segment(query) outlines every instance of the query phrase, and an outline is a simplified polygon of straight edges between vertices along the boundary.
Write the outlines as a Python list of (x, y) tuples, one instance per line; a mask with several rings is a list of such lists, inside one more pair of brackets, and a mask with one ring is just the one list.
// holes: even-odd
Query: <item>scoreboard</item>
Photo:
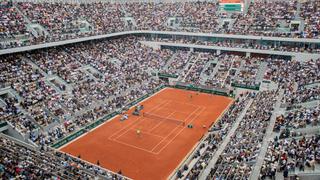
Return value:
[(243, 1), (241, 0), (220, 0), (219, 3), (220, 9), (226, 11), (243, 11), (244, 5)]
[(240, 3), (243, 1), (239, 0), (219, 0), (220, 3)]

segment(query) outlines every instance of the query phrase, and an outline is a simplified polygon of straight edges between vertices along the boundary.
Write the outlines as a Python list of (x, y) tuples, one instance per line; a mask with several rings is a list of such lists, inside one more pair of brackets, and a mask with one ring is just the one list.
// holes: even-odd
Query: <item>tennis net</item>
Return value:
[(176, 124), (184, 126), (185, 124), (185, 122), (184, 121), (176, 120), (178, 119), (173, 119), (165, 117), (160, 116), (158, 115), (147, 113), (144, 112), (143, 115), (145, 117), (156, 120), (165, 121), (176, 123)]

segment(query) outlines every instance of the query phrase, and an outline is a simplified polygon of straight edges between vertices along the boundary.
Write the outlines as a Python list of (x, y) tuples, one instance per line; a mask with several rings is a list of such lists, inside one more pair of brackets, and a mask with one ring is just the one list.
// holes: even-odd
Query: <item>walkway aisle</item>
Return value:
[(279, 94), (277, 98), (277, 101), (274, 107), (275, 110), (273, 112), (270, 121), (269, 126), (267, 127), (265, 136), (263, 141), (262, 144), (260, 152), (258, 156), (254, 167), (250, 177), (251, 180), (256, 180), (259, 178), (260, 170), (264, 160), (270, 141), (274, 138), (273, 133), (273, 129), (276, 121), (276, 117), (280, 114), (284, 112), (281, 111), (284, 110), (280, 108), (281, 102), (284, 92), (283, 90), (280, 90)]
[(219, 157), (222, 153), (226, 146), (229, 142), (231, 137), (234, 135), (235, 131), (238, 127), (240, 123), (245, 115), (247, 111), (251, 105), (253, 101), (253, 99), (250, 99), (245, 108), (238, 117), (232, 128), (226, 137), (223, 141), (223, 142), (220, 147), (219, 147), (214, 155), (206, 168), (203, 172), (199, 177), (200, 180), (205, 180), (208, 175), (209, 175), (211, 168), (213, 168), (217, 161)]

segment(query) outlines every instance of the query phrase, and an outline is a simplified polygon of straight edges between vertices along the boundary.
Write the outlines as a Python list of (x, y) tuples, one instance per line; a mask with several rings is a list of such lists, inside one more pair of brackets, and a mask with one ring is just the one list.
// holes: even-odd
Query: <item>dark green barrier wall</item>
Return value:
[(260, 84), (255, 86), (241, 85), (243, 84), (232, 83), (231, 86), (234, 87), (246, 89), (253, 90), (259, 90), (260, 88)]
[(66, 144), (71, 141), (80, 136), (85, 132), (83, 129), (80, 130), (68, 136), (63, 139), (52, 145), (53, 148), (58, 148), (64, 145), (65, 144)]
[(178, 75), (172, 74), (158, 73), (159, 78), (160, 77), (169, 78), (178, 78)]
[(208, 89), (201, 88), (194, 86), (189, 85), (191, 86), (177, 85), (173, 87), (175, 88), (189, 90), (203, 92), (203, 93), (214, 94), (218, 95), (227, 96), (229, 97), (229, 94), (226, 92), (216, 90)]
[(51, 146), (54, 148), (58, 148), (68, 143), (78, 137), (85, 133), (88, 130), (90, 130), (96, 127), (106, 121), (112, 118), (118, 114), (118, 112), (114, 112), (112, 113), (107, 115), (88, 125), (74, 133), (64, 138)]
[(225, 4), (223, 7), (224, 10), (227, 11), (241, 11), (241, 4)]
[(0, 122), (0, 128), (5, 127), (7, 124), (7, 122)]

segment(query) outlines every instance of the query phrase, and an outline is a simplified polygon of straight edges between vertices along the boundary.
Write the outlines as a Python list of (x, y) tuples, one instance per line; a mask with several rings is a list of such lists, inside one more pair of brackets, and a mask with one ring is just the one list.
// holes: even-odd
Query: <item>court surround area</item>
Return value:
[[(128, 111), (129, 119), (120, 122), (120, 115), (96, 128), (70, 143), (59, 149), (62, 151), (77, 156), (81, 156), (81, 158), (90, 162), (95, 163), (99, 162), (100, 166), (110, 169), (116, 172), (121, 171), (125, 176), (135, 179), (166, 179), (186, 157), (208, 130), (208, 127), (216, 121), (233, 101), (231, 98), (209, 94), (170, 88), (165, 88), (141, 103), (144, 107), (139, 117), (132, 115), (133, 108)], [(187, 128), (191, 124), (194, 128)]]

